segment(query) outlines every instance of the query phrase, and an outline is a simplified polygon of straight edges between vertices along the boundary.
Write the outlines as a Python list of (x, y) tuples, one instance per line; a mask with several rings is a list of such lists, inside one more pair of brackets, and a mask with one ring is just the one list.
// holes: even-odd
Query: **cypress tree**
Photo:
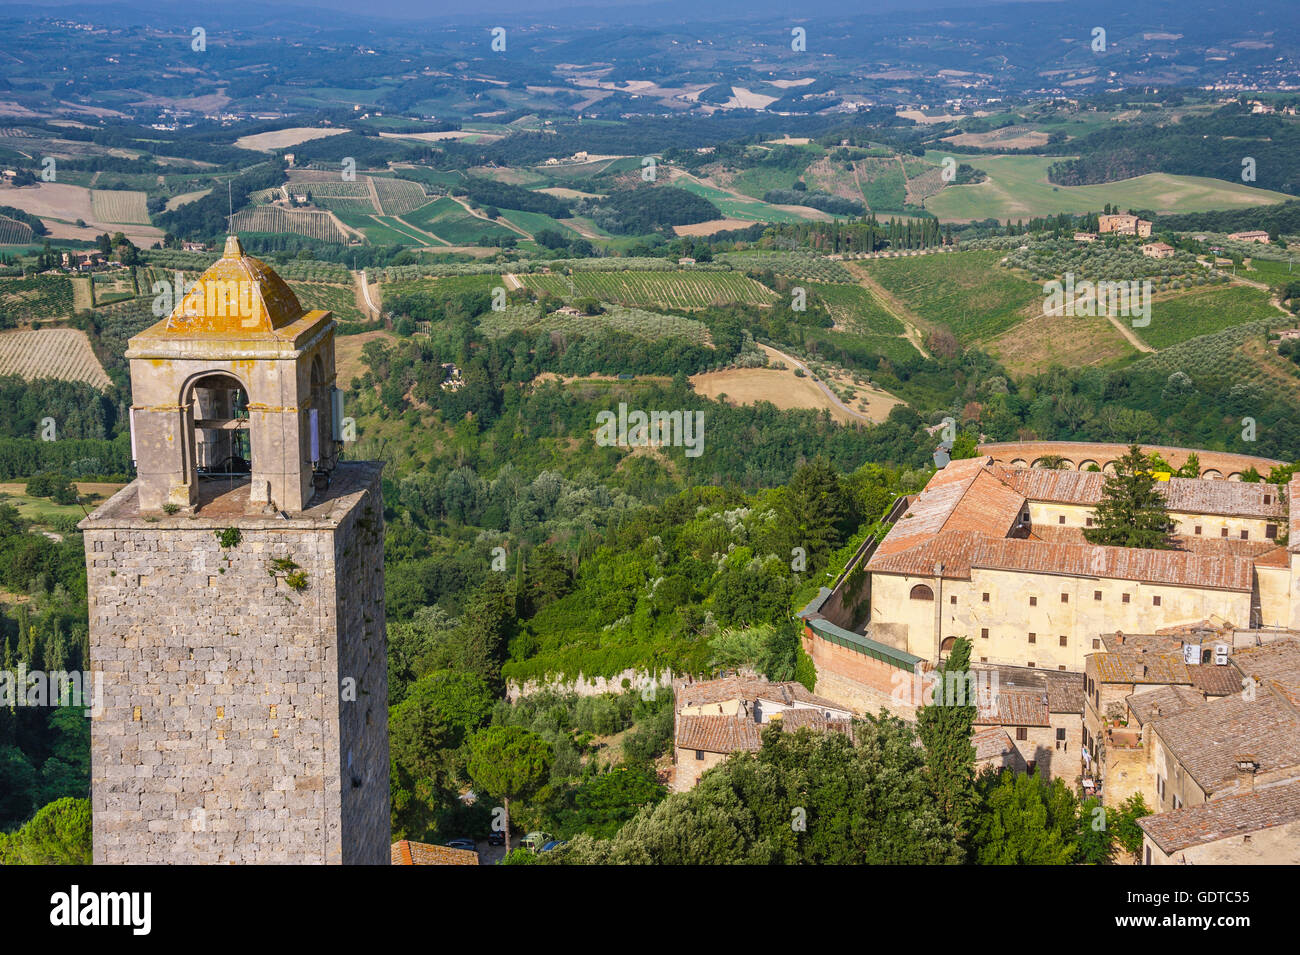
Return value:
[(938, 803), (942, 816), (955, 826), (959, 843), (964, 843), (970, 828), (976, 801), (975, 776), (975, 751), (972, 741), (972, 730), (977, 711), (968, 680), (972, 644), (968, 638), (957, 639), (947, 659), (938, 668), (938, 683), (934, 700), (916, 711), (918, 735), (924, 746), (927, 782)]
[(1103, 486), (1102, 497), (1095, 510), (1094, 527), (1083, 530), (1085, 537), (1091, 544), (1156, 549), (1170, 549), (1172, 545), (1169, 539), (1170, 520), (1164, 496), (1157, 487), (1154, 462), (1135, 445), (1131, 445), (1127, 453), (1115, 462), (1115, 472), (1107, 477)]

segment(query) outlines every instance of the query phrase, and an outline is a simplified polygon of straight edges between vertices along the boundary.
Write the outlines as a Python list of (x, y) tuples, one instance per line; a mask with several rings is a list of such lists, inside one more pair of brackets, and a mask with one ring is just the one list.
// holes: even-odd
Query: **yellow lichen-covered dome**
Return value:
[(223, 256), (206, 270), (171, 313), (165, 324), (164, 331), (181, 334), (204, 334), (237, 335), (261, 332), (271, 332), (291, 324), (304, 315), (302, 306), (289, 286), (264, 262), (246, 255), (236, 235), (227, 238)]

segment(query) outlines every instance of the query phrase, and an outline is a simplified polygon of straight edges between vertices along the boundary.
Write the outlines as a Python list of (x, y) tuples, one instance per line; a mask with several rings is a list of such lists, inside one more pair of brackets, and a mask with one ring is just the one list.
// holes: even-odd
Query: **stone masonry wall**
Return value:
[[(389, 853), (386, 651), (382, 594), (382, 520), (376, 467), (365, 492), (336, 503), (330, 519), (277, 521), (265, 518), (232, 518), (220, 522), (241, 531), (237, 545), (221, 548), (213, 524), (192, 518), (131, 519), (97, 513), (83, 523), (87, 557), (92, 671), (103, 672), (104, 706), (92, 720), (92, 798), (95, 864), (172, 863), (292, 863), (387, 862)], [(275, 558), (292, 558), (306, 575), (306, 588), (296, 592), (271, 566)], [(357, 676), (356, 703), (340, 703), (340, 676)], [(371, 531), (360, 527), (370, 508)]]
[(385, 865), (391, 862), (391, 820), (389, 798), (390, 763), (387, 730), (387, 664), (383, 574), (383, 505), (377, 488), (367, 494), (341, 525), (334, 539), (340, 625), (338, 648), (339, 723), (342, 782), (341, 804), (343, 863)]

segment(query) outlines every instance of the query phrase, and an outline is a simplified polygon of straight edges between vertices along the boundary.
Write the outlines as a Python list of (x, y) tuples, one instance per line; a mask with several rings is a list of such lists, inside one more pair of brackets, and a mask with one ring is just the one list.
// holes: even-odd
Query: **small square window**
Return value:
[(1228, 529), (1225, 527), (1221, 529), (1221, 537), (1228, 538)]
[(1245, 540), (1249, 539), (1249, 530), (1240, 530), (1240, 539)]
[(1130, 603), (1130, 594), (1126, 593), (1122, 595), (1122, 602), (1126, 604)]
[(980, 660), (981, 663), (986, 663), (988, 662), (988, 658), (986, 657), (981, 657)]
[(1265, 531), (1265, 538), (1271, 540), (1275, 540), (1278, 535), (1278, 526), (1275, 524), (1266, 524)]
[(982, 602), (987, 603), (989, 602), (990, 596), (988, 593), (982, 593)]
[(1093, 650), (1097, 650), (1101, 649), (1101, 640), (1098, 638), (1093, 638), (1092, 643)]
[(1272, 503), (1271, 495), (1267, 493), (1263, 495), (1263, 504), (1267, 505)]
[(1152, 601), (1154, 606), (1161, 606), (1161, 596), (1153, 596)]
[(1029, 599), (1030, 606), (1037, 606), (1037, 596), (1030, 596)]
[(951, 595), (950, 598), (950, 604), (952, 605), (956, 605), (957, 601), (957, 597), (955, 595)]
[(1037, 664), (1033, 661), (1028, 661), (1027, 663), (1027, 667), (1031, 668), (1035, 668)]
[(698, 761), (702, 761), (704, 758), (704, 752), (700, 750), (695, 750), (695, 759)]
[(1062, 671), (1066, 670), (1066, 666), (1064, 665), (1058, 665), (1058, 670)]
[(1090, 518), (1086, 518), (1086, 527), (1092, 527), (1094, 523), (1093, 518), (1089, 517)]
[(1061, 593), (1061, 603), (1068, 603), (1068, 593)]
[(1016, 727), (1016, 739), (1019, 741), (1023, 741), (1027, 740), (1027, 727)]
[(989, 636), (989, 631), (986, 627), (981, 630), (981, 638), (987, 639)]
[(1062, 741), (1066, 739), (1066, 729), (1062, 727), (1056, 729), (1056, 739)]
[(1036, 643), (1036, 633), (1030, 632), (1028, 635), (1028, 641), (1031, 645)]
[(1094, 591), (1094, 600), (1099, 602), (1102, 598), (1102, 591)]
[(1194, 534), (1200, 536), (1198, 535), (1202, 535), (1202, 527), (1198, 524), (1194, 529)]
[(1058, 524), (1063, 525), (1066, 523), (1066, 519), (1064, 515), (1058, 516)]
[(1068, 646), (1068, 640), (1066, 635), (1061, 635), (1059, 638), (1059, 645), (1063, 647)]

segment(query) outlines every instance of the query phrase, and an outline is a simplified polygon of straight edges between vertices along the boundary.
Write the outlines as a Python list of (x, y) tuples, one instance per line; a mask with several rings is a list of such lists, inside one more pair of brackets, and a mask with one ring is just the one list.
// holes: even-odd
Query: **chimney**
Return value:
[(1239, 792), (1253, 793), (1255, 777), (1259, 769), (1259, 760), (1252, 755), (1240, 755), (1235, 758)]
[(1124, 634), (1120, 631), (1116, 631), (1115, 636), (1117, 646), (1124, 646)]

